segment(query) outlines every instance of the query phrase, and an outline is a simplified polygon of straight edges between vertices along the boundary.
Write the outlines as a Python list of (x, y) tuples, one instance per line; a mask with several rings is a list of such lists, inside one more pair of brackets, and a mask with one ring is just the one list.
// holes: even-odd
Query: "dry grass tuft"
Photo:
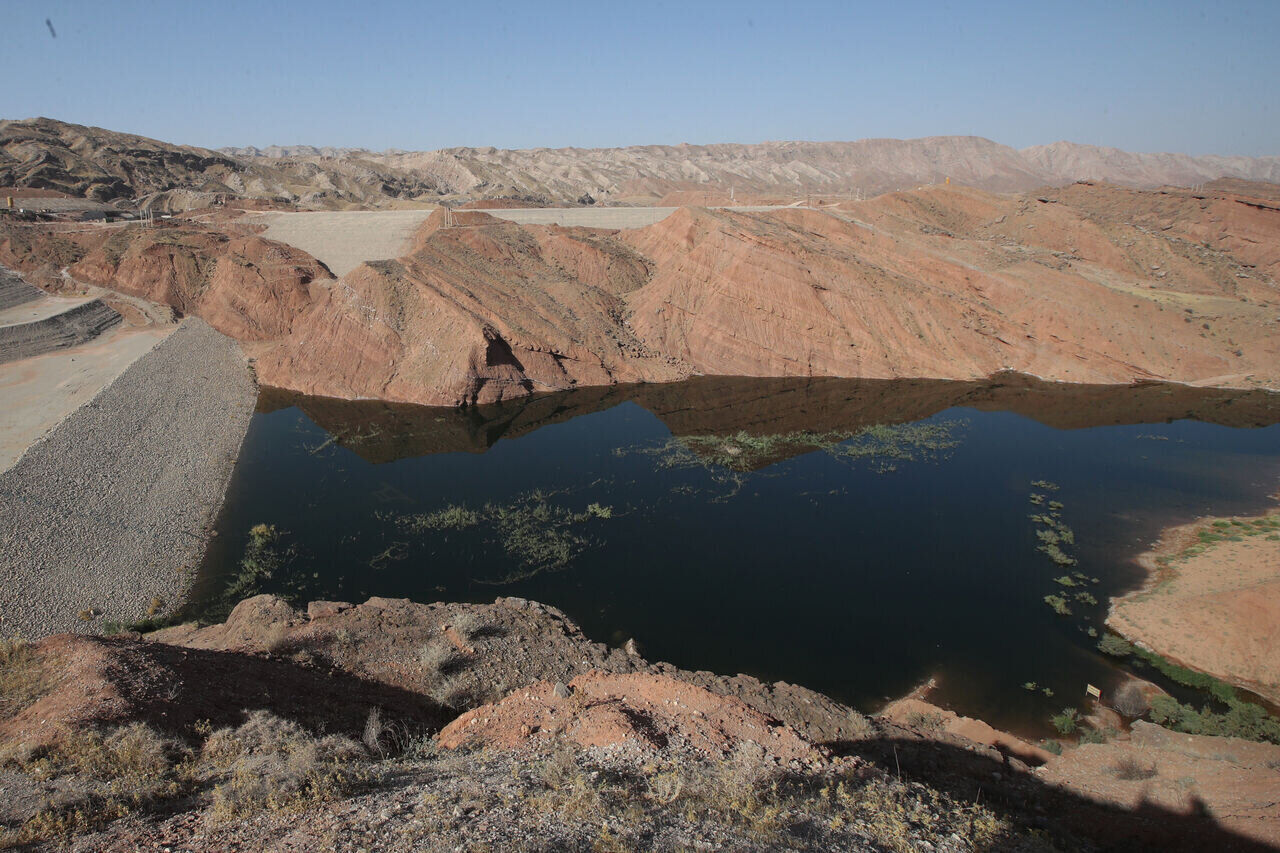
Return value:
[(12, 717), (28, 707), (52, 689), (52, 677), (46, 670), (29, 644), (19, 639), (0, 638), (0, 719)]
[(226, 821), (260, 810), (300, 810), (312, 805), (342, 797), (354, 790), (367, 778), (362, 766), (363, 749), (352, 740), (336, 736), (314, 737), (296, 724), (265, 711), (254, 711), (243, 725), (236, 729), (224, 729), (214, 732), (205, 744), (201, 758), (220, 770), (221, 781), (213, 789), (212, 819)]
[(20, 770), (37, 779), (74, 775), (89, 782), (81, 799), (59, 806), (47, 805), (16, 829), (0, 832), (0, 847), (70, 836), (92, 830), (106, 823), (188, 791), (191, 785), (189, 753), (142, 723), (135, 723), (107, 733), (92, 731), (67, 733), (49, 748), (30, 752), (20, 758), (12, 753), (9, 758)]
[(1153, 778), (1158, 775), (1155, 765), (1143, 766), (1133, 755), (1126, 755), (1117, 761), (1112, 770), (1118, 779), (1129, 781), (1140, 781)]

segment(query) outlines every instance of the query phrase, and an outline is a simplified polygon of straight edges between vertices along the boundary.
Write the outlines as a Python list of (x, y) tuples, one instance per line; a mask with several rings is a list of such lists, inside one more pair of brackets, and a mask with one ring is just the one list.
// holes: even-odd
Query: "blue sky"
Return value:
[(820, 140), (972, 134), (1019, 147), (1065, 139), (1142, 151), (1280, 155), (1280, 0), (1253, 2), (934, 2), (609, 3), (543, 2), (248, 2), (0, 0), (0, 118), (41, 115), (202, 146), (296, 144), (425, 149), (457, 145), (524, 147)]

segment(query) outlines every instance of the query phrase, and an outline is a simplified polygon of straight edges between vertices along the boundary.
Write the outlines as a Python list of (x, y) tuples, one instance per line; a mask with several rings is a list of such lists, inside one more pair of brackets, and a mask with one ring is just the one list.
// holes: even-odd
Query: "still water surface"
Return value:
[[(1280, 396), (1155, 385), (1125, 388), (1050, 385), (1014, 378), (988, 383), (702, 379), (674, 385), (587, 389), (465, 411), (347, 402), (265, 392), (252, 423), (194, 602), (212, 612), (235, 575), (250, 526), (266, 522), (282, 530), (293, 559), (257, 589), (296, 598), (360, 601), (370, 595), (479, 602), (514, 594), (563, 608), (593, 639), (618, 644), (635, 636), (649, 657), (689, 668), (801, 683), (867, 710), (935, 676), (943, 704), (1013, 730), (1042, 734), (1047, 715), (1079, 700), (1086, 684), (1113, 685), (1120, 673), (1094, 648), (1108, 598), (1142, 580), (1132, 560), (1164, 526), (1206, 514), (1257, 513), (1280, 481)], [(1038, 550), (1036, 515), (1054, 511), (1075, 537), (1062, 551), (1077, 563), (1064, 569)], [(1042, 597), (1064, 591), (1053, 579), (1075, 571), (1097, 604), (1072, 599), (1070, 618), (1053, 613)], [(1052, 689), (1054, 697), (1022, 688), (1029, 680)]]

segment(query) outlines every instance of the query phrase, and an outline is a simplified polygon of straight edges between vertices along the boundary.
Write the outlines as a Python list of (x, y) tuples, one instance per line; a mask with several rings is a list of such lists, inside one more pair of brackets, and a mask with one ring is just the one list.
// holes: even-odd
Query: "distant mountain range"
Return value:
[(1019, 150), (980, 137), (946, 136), (907, 140), (871, 139), (849, 142), (808, 142), (508, 150), (492, 148), (454, 148), (421, 152), (304, 146), (282, 146), (210, 149), (173, 145), (138, 136), (42, 118), (0, 122), (0, 185), (48, 189), (102, 201), (124, 199), (177, 207), (198, 206), (213, 194), (291, 203), (320, 208), (389, 206), (405, 200), (445, 201), (508, 197), (536, 203), (696, 203), (697, 198), (793, 198), (807, 194), (868, 195), (947, 180), (1003, 193), (1090, 179), (1137, 187), (1198, 184), (1224, 177), (1280, 182), (1280, 156), (1257, 157), (1136, 153), (1063, 141)]

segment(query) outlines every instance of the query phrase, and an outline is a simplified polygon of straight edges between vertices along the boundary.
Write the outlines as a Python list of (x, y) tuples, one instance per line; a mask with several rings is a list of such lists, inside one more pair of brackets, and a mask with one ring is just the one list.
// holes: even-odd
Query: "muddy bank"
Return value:
[(1202, 671), (1280, 704), (1280, 601), (1280, 512), (1275, 511), (1251, 518), (1207, 518), (1166, 530), (1155, 547), (1137, 559), (1151, 575), (1142, 588), (1113, 601), (1106, 625), (1129, 639), (1177, 663)]
[(0, 634), (37, 637), (61, 631), (99, 630), (103, 619), (131, 620), (174, 607), (186, 590), (223, 496), (254, 405), (257, 388), (238, 345), (194, 317), (63, 422), (0, 477)]

